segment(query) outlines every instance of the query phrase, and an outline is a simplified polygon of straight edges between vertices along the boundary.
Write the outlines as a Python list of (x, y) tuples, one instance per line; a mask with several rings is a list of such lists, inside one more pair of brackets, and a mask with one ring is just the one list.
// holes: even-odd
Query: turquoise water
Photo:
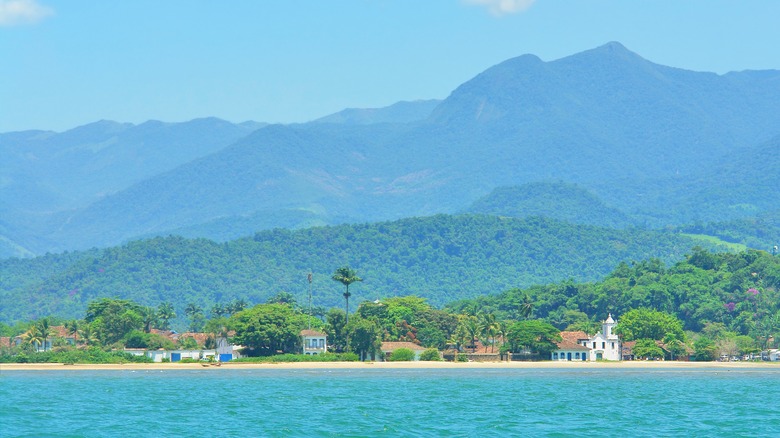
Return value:
[(35, 436), (84, 437), (103, 436), (372, 436), (719, 436), (780, 436), (780, 369), (770, 369), (690, 370), (465, 369), (461, 370), (244, 370), (224, 369), (156, 371), (38, 371), (0, 373), (0, 437)]

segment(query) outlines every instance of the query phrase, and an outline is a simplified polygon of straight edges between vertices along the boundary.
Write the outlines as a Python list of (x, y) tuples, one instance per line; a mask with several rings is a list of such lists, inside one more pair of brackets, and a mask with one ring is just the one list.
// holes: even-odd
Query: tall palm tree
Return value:
[(44, 342), (44, 338), (41, 333), (38, 324), (33, 324), (30, 328), (23, 336), (23, 342), (32, 346), (37, 350)]
[(82, 341), (86, 346), (90, 346), (96, 344), (98, 341), (97, 337), (97, 333), (95, 332), (90, 324), (84, 324), (79, 333)]
[(491, 352), (493, 352), (495, 342), (495, 338), (497, 333), (496, 320), (495, 315), (491, 313), (482, 313), (480, 319), (480, 330), (482, 337), (487, 338), (485, 339), (491, 343)]
[(36, 324), (40, 335), (43, 339), (43, 350), (46, 351), (47, 347), (48, 339), (51, 335), (52, 331), (48, 318), (43, 318)]
[(160, 329), (166, 330), (170, 330), (169, 320), (175, 318), (176, 314), (172, 304), (168, 302), (159, 304), (157, 311), (157, 316), (159, 320), (160, 324)]
[(468, 337), (468, 342), (472, 349), (473, 354), (476, 350), (475, 338), (476, 340), (480, 334), (480, 325), (475, 317), (470, 317), (464, 324), (464, 329)]
[(65, 327), (68, 333), (73, 336), (74, 345), (78, 345), (78, 335), (80, 327), (80, 321), (76, 319), (65, 322)]
[(346, 289), (343, 295), (346, 301), (346, 323), (348, 323), (349, 307), (349, 298), (351, 295), (349, 291), (349, 286), (351, 283), (364, 281), (363, 279), (357, 276), (356, 271), (351, 269), (347, 264), (345, 266), (338, 268), (332, 276), (332, 280), (337, 281), (345, 285)]
[(201, 313), (203, 312), (203, 308), (199, 305), (195, 303), (188, 303), (185, 309), (185, 315), (186, 315), (190, 318), (191, 318), (196, 314)]
[(528, 319), (533, 312), (534, 307), (534, 303), (529, 295), (525, 294), (519, 310), (522, 317)]
[(141, 307), (139, 312), (142, 319), (145, 333), (150, 333), (152, 328), (158, 323), (158, 314), (153, 307)]

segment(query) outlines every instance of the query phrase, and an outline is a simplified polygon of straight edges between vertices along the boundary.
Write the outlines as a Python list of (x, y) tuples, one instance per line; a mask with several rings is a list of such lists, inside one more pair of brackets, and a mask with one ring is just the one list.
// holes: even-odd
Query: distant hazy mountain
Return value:
[(27, 246), (34, 250), (48, 250), (47, 244), (34, 243), (35, 235), (40, 239), (49, 234), (48, 228), (56, 228), (67, 211), (79, 209), (141, 181), (195, 159), (215, 152), (264, 125), (251, 122), (235, 125), (212, 117), (181, 123), (166, 123), (150, 121), (137, 125), (107, 121), (100, 121), (60, 133), (45, 131), (25, 131), (0, 134), (0, 154), (3, 158), (0, 168), (0, 212), (6, 221), (14, 222), (18, 227), (30, 227), (29, 235), (19, 240), (19, 233), (4, 234), (9, 241), (18, 240), (18, 253), (24, 254)]
[(360, 125), (382, 123), (407, 123), (424, 120), (430, 115), (433, 109), (442, 101), (433, 99), (431, 100), (401, 101), (387, 107), (381, 108), (363, 109), (351, 108), (314, 120), (313, 123), (359, 124)]
[[(615, 210), (612, 221), (623, 224), (625, 216), (641, 225), (660, 226), (680, 224), (696, 219), (706, 222), (750, 216), (775, 203), (778, 194), (771, 178), (779, 174), (775, 137), (780, 134), (780, 71), (736, 72), (723, 75), (682, 70), (651, 63), (617, 43), (613, 43), (547, 63), (529, 54), (495, 65), (457, 88), (422, 120), (418, 120), (434, 102), (404, 104), (380, 110), (347, 111), (306, 124), (266, 126), (249, 134), (213, 135), (223, 142), (207, 153), (140, 177), (141, 163), (134, 167), (137, 183), (119, 190), (98, 180), (78, 186), (95, 199), (90, 205), (44, 215), (46, 205), (66, 205), (48, 177), (22, 169), (19, 157), (2, 169), (30, 193), (21, 197), (4, 182), (3, 197), (14, 212), (35, 210), (37, 219), (16, 215), (6, 220), (10, 230), (25, 229), (24, 239), (49, 242), (35, 251), (72, 249), (115, 244), (139, 236), (166, 234), (174, 230), (195, 230), (227, 236), (248, 226), (286, 226), (290, 224), (360, 222), (461, 211), (498, 187), (517, 186), (542, 180), (578, 184)], [(88, 143), (97, 152), (107, 140), (104, 135)], [(89, 180), (89, 170), (79, 166), (79, 180)], [(123, 131), (124, 125), (108, 125), (103, 130)], [(297, 219), (289, 212), (307, 212)], [(266, 215), (268, 220), (245, 220)]]

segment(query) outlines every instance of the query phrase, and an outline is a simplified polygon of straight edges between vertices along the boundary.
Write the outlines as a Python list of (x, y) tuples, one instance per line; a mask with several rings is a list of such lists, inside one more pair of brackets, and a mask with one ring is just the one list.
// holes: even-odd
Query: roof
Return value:
[(470, 346), (463, 346), (464, 351), (474, 354), (499, 354), (502, 343), (497, 342), (493, 345), (486, 345), (478, 340), (474, 342), (474, 349)]
[(588, 340), (589, 336), (585, 332), (581, 331), (561, 331), (560, 334), (562, 341), (556, 343), (559, 350), (566, 350), (589, 351), (590, 349), (578, 343), (581, 340)]
[(610, 312), (608, 315), (608, 318), (603, 322), (609, 324), (614, 324), (615, 322), (612, 317)]
[(591, 338), (585, 332), (581, 331), (561, 331), (560, 334), (564, 342), (578, 343), (578, 341), (583, 340), (588, 340)]
[(590, 348), (585, 347), (577, 343), (567, 342), (568, 341), (563, 341), (556, 344), (558, 346), (558, 350), (567, 350), (586, 351), (590, 351)]
[(11, 338), (9, 337), (0, 337), (0, 347), (10, 347), (11, 345)]
[(302, 336), (310, 336), (325, 337), (326, 335), (327, 334), (318, 331), (312, 330), (302, 330), (300, 334)]
[(412, 350), (426, 350), (426, 348), (411, 342), (382, 342), (381, 351), (386, 352), (391, 352), (397, 349), (402, 348), (406, 348)]

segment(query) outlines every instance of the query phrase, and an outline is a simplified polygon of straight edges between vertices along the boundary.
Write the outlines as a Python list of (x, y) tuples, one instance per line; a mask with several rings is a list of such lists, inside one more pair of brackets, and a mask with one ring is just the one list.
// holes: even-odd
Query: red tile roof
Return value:
[(302, 330), (300, 334), (302, 336), (327, 336), (323, 333), (318, 331), (312, 330)]
[(572, 350), (589, 351), (590, 349), (581, 345), (578, 341), (589, 339), (589, 336), (585, 332), (581, 331), (561, 331), (560, 334), (562, 338), (562, 341), (556, 343), (559, 349), (564, 350)]

